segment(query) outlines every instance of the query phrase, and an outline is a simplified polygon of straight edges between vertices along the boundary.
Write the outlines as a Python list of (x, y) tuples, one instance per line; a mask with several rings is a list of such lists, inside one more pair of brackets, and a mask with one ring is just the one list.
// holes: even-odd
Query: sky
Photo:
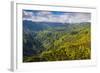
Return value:
[(54, 11), (48, 11), (34, 10), (23, 10), (23, 18), (21, 19), (30, 21), (35, 22), (53, 22), (66, 23), (77, 23), (86, 22), (90, 22), (91, 20), (91, 14), (90, 13), (80, 12), (68, 12)]

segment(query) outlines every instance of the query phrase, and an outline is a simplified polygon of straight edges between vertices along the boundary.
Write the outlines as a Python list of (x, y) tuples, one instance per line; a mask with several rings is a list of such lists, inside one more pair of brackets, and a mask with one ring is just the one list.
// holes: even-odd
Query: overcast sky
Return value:
[(68, 23), (75, 23), (86, 22), (90, 22), (91, 20), (91, 14), (90, 13), (78, 12), (63, 12), (59, 11), (61, 12), (57, 11), (43, 11), (29, 10), (23, 10), (23, 20), (27, 20), (35, 22), (55, 22)]

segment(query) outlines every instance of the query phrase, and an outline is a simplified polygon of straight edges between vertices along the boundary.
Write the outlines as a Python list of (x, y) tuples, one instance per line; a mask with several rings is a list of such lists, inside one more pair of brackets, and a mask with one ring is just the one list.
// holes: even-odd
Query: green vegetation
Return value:
[[(33, 30), (31, 25), (31, 28), (32, 30), (30, 30), (26, 28), (23, 31), (23, 62), (33, 62), (50, 61), (55, 61), (72, 60), (79, 60), (90, 59), (91, 57), (91, 40), (90, 36), (91, 34), (90, 29), (91, 31), (90, 27), (90, 23), (79, 23), (75, 24), (63, 24), (65, 25), (61, 24), (60, 26), (57, 25), (56, 27), (48, 26), (44, 28), (43, 27), (41, 31), (38, 27), (38, 29), (37, 31), (35, 27), (35, 30)], [(32, 24), (35, 25), (35, 23)], [(41, 25), (44, 23), (40, 24)]]

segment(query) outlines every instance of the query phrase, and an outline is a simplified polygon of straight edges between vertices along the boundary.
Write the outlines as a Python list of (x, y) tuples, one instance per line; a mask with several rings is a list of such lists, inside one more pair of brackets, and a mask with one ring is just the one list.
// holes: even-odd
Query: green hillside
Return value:
[[(38, 27), (33, 30), (32, 28), (32, 24), (31, 26), (31, 30), (30, 28), (26, 28), (26, 26), (25, 23), (23, 27), (25, 27), (23, 30), (23, 62), (33, 62), (50, 61), (55, 61), (72, 60), (79, 60), (90, 59), (91, 57), (91, 28), (90, 23), (82, 23), (66, 24), (66, 23), (64, 24), (52, 26), (50, 24), (46, 23), (47, 25), (43, 25), (43, 27), (41, 27), (42, 29), (42, 31), (39, 27), (39, 24)], [(41, 25), (45, 23), (39, 23)], [(44, 26), (45, 26), (45, 28), (43, 28)], [(36, 30), (37, 28), (39, 29), (37, 30)], [(54, 24), (53, 22), (52, 24)]]

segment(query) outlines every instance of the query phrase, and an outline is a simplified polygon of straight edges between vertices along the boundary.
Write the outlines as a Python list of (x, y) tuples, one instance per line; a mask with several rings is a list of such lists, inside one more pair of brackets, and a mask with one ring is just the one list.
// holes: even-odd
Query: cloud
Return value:
[(55, 22), (68, 23), (76, 23), (83, 22), (87, 22), (91, 20), (91, 16), (90, 13), (86, 13), (72, 12), (62, 12), (60, 13), (59, 11), (59, 14), (55, 14), (58, 12), (50, 11), (31, 11), (33, 10), (29, 11), (25, 11), (24, 9), (23, 14), (23, 20), (28, 20), (36, 22)]
[(70, 22), (76, 23), (79, 22), (87, 22), (91, 20), (91, 16), (90, 13), (75, 13), (74, 14), (72, 17), (71, 15)]

